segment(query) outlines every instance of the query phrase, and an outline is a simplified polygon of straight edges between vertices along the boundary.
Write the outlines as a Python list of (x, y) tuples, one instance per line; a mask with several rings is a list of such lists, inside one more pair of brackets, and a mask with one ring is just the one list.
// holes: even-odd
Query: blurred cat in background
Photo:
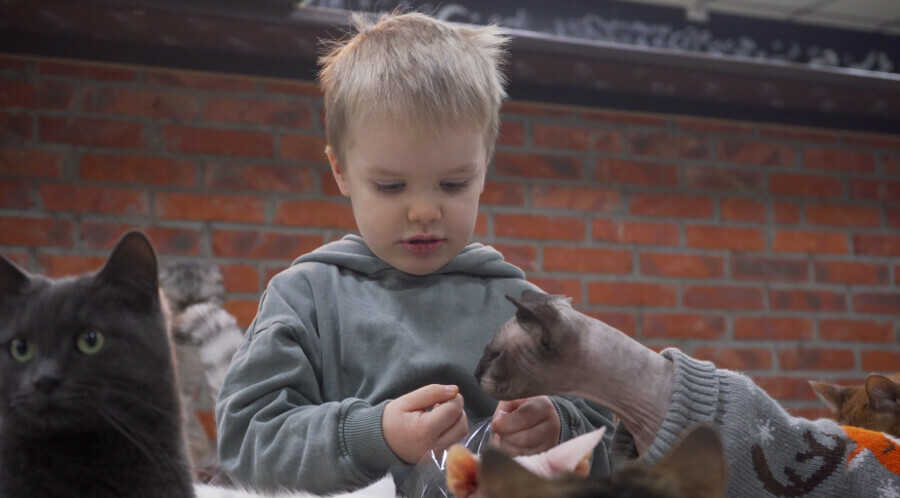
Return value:
[(871, 374), (862, 385), (843, 386), (831, 383), (809, 381), (816, 394), (832, 409), (832, 416), (839, 424), (853, 426), (886, 433), (900, 438), (900, 372), (887, 376)]

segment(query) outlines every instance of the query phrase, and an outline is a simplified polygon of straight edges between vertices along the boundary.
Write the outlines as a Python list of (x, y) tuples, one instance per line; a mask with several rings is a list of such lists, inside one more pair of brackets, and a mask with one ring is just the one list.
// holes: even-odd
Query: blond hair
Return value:
[(358, 125), (384, 122), (409, 126), (413, 130), (437, 132), (449, 125), (469, 125), (483, 127), (485, 134), (485, 148), (490, 158), (499, 130), (500, 105), (505, 97), (505, 78), (502, 72), (508, 38), (495, 26), (471, 27), (446, 23), (420, 13), (394, 13), (382, 17), (374, 23), (362, 14), (354, 14), (350, 20), (358, 33), (346, 40), (333, 41), (327, 53), (320, 58), (319, 83), (324, 95), (327, 150), (341, 160), (348, 147), (351, 130)]

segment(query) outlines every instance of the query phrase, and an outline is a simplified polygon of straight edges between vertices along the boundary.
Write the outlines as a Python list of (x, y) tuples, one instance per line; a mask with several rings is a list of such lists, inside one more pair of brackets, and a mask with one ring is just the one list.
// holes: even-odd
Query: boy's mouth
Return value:
[(428, 254), (437, 251), (446, 240), (435, 236), (415, 236), (404, 240), (402, 244), (405, 249), (411, 253), (416, 254)]

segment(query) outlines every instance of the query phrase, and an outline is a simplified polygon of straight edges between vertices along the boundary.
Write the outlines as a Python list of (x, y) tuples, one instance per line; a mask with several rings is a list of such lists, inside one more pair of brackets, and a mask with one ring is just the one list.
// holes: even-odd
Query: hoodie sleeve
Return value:
[[(301, 489), (316, 493), (325, 493), (366, 485), (383, 476), (390, 466), (402, 463), (389, 448), (383, 438), (380, 421), (385, 402), (374, 406), (356, 397), (334, 402), (324, 402), (319, 387), (321, 368), (321, 349), (313, 325), (314, 313), (309, 296), (289, 302), (271, 285), (262, 298), (258, 314), (230, 365), (216, 406), (219, 452), (222, 468), (240, 482), (261, 489)], [(307, 316), (301, 318), (304, 300), (309, 304)]]

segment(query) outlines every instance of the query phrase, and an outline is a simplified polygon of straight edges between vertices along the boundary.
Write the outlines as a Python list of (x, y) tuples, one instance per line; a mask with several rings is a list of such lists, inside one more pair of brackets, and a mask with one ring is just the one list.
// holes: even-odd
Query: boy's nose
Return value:
[(441, 209), (438, 203), (426, 198), (413, 201), (409, 207), (408, 214), (409, 220), (414, 223), (429, 223), (441, 219)]

